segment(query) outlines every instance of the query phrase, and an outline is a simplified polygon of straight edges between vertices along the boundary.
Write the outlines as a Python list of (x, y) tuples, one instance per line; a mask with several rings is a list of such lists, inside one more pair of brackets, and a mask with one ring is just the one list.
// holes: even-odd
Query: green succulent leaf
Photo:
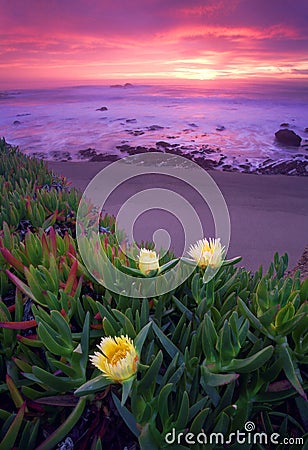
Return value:
[(141, 355), (142, 349), (147, 336), (150, 329), (152, 325), (152, 322), (150, 322), (144, 326), (140, 331), (136, 337), (135, 336), (134, 343), (135, 347), (139, 355)]
[(225, 266), (235, 265), (236, 264), (242, 260), (242, 257), (240, 256), (227, 260), (224, 260), (222, 264), (223, 268)]
[(86, 398), (80, 398), (76, 406), (66, 420), (42, 443), (38, 446), (36, 450), (50, 450), (54, 448), (58, 442), (59, 442), (70, 432), (73, 427), (78, 421), (82, 414), (86, 405)]
[(101, 391), (103, 391), (105, 388), (113, 383), (113, 381), (108, 379), (103, 375), (98, 375), (98, 376), (90, 380), (83, 384), (77, 389), (75, 390), (74, 394), (78, 396), (83, 396), (95, 393)]
[(288, 379), (297, 392), (307, 401), (307, 396), (298, 378), (298, 376), (296, 372), (297, 370), (294, 360), (292, 360), (291, 350), (287, 344), (283, 344), (279, 346), (278, 351), (282, 359), (283, 365), (283, 369)]
[(112, 398), (117, 409), (120, 415), (132, 433), (137, 437), (139, 437), (140, 433), (139, 429), (138, 429), (136, 421), (134, 417), (127, 408), (123, 405), (121, 403), (117, 396), (112, 392)]
[(138, 388), (139, 392), (143, 392), (148, 390), (152, 386), (157, 383), (156, 382), (157, 376), (161, 367), (163, 360), (163, 355), (162, 351), (159, 351), (156, 356), (154, 360), (145, 374), (138, 384)]
[(159, 274), (161, 274), (169, 269), (173, 268), (178, 262), (179, 260), (179, 258), (175, 259), (174, 259), (170, 261), (169, 261), (161, 266), (160, 267), (158, 271)]
[(233, 359), (227, 366), (222, 368), (222, 370), (226, 370), (235, 371), (241, 373), (249, 373), (254, 371), (261, 367), (270, 359), (272, 355), (274, 350), (274, 346), (269, 346), (251, 356), (244, 359)]
[(154, 321), (152, 324), (153, 330), (161, 343), (164, 349), (165, 349), (172, 359), (178, 354), (179, 354), (179, 362), (182, 363), (183, 361), (183, 355), (177, 347), (173, 343), (163, 332), (156, 324)]
[(301, 285), (300, 290), (300, 295), (301, 301), (307, 301), (308, 299), (308, 278), (306, 278)]
[(3, 450), (9, 450), (13, 448), (19, 432), (21, 428), (23, 419), (25, 413), (26, 403), (22, 403), (24, 404), (20, 407), (18, 412), (10, 426), (5, 435), (0, 443), (0, 449)]
[(158, 399), (157, 409), (161, 418), (162, 423), (164, 428), (164, 424), (169, 420), (170, 416), (170, 414), (168, 406), (168, 399), (170, 394), (174, 388), (174, 387), (173, 383), (168, 383), (162, 388), (159, 394)]
[(220, 373), (212, 373), (205, 365), (201, 366), (201, 377), (203, 378), (203, 382), (208, 385), (212, 387), (221, 386), (228, 384), (234, 381), (239, 378), (239, 374), (235, 373), (222, 374)]

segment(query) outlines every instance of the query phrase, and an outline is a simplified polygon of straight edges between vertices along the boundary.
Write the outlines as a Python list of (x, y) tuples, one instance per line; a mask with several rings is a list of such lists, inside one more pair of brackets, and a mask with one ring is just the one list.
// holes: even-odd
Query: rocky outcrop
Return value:
[(156, 144), (157, 147), (160, 147), (165, 148), (165, 149), (170, 147), (171, 145), (170, 143), (163, 141), (157, 141)]
[(49, 153), (53, 160), (56, 161), (62, 162), (71, 161), (72, 159), (70, 152), (66, 151), (57, 150), (53, 151), (52, 151)]
[(274, 162), (269, 164), (264, 167), (259, 167), (256, 173), (267, 174), (276, 174), (291, 175), (304, 176), (308, 176), (308, 161), (302, 161), (297, 159), (295, 160), (291, 160)]
[(301, 142), (301, 137), (296, 134), (293, 130), (286, 129), (282, 129), (278, 131), (275, 134), (277, 141), (285, 145), (292, 146), (300, 146)]
[(146, 127), (146, 130), (151, 131), (158, 131), (164, 129), (164, 127), (159, 125), (153, 125)]
[(129, 129), (125, 130), (127, 133), (133, 136), (140, 136), (146, 133), (143, 132), (145, 131), (139, 130), (127, 130)]
[(94, 148), (86, 148), (88, 149), (81, 150), (78, 152), (78, 156), (82, 159), (85, 159), (92, 158), (97, 155), (97, 154)]

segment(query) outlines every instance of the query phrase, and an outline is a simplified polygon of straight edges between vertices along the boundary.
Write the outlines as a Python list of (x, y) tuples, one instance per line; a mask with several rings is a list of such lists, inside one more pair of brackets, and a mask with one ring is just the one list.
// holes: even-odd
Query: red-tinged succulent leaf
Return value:
[(38, 398), (35, 402), (39, 404), (44, 404), (54, 406), (74, 407), (78, 403), (78, 399), (75, 395), (67, 394), (65, 395), (59, 395), (44, 397)]
[(53, 227), (51, 227), (50, 230), (49, 235), (51, 247), (50, 250), (55, 257), (56, 257), (57, 253), (57, 246), (56, 235), (55, 231)]
[(23, 330), (31, 328), (37, 326), (37, 324), (36, 320), (28, 320), (30, 321), (12, 322), (0, 322), (0, 328), (14, 329), (19, 330)]
[(16, 306), (14, 303), (12, 306), (11, 304), (8, 308), (9, 313), (10, 312), (14, 312), (16, 307)]
[(13, 267), (21, 273), (25, 272), (24, 271), (24, 265), (20, 262), (22, 261), (17, 260), (8, 249), (4, 248), (0, 248), (1, 252), (6, 261)]
[(52, 225), (56, 222), (58, 213), (58, 210), (54, 210), (56, 211), (48, 217), (44, 222), (42, 226), (45, 229)]
[[(29, 287), (15, 275), (8, 270), (5, 271), (5, 272), (12, 282), (16, 285), (18, 289), (32, 299), (41, 304), (35, 297), (33, 293)], [(25, 271), (28, 269), (26, 268), (25, 267), (26, 270)]]
[(292, 388), (292, 387), (291, 383), (287, 380), (281, 380), (272, 383), (269, 385), (267, 391), (270, 392), (279, 392), (284, 391), (288, 389)]
[(92, 329), (100, 330), (103, 329), (103, 325), (101, 324), (91, 324), (90, 327)]
[(31, 200), (29, 196), (28, 196), (25, 198), (26, 202), (26, 207), (28, 211), (28, 212), (32, 212), (30, 200)]
[(37, 334), (32, 334), (26, 337), (28, 338), (26, 338), (23, 336), (19, 334), (17, 334), (16, 337), (18, 340), (23, 341), (25, 339), (30, 340), (34, 340), (38, 339), (38, 338)]
[(43, 253), (47, 258), (50, 252), (47, 240), (46, 235), (44, 232), (41, 239), (42, 241), (42, 247)]
[(99, 313), (98, 313), (93, 317), (95, 318), (93, 319), (102, 320), (101, 314)]
[(16, 337), (18, 341), (28, 346), (38, 348), (43, 346), (42, 341), (39, 340), (37, 334), (26, 337), (23, 336), (19, 334), (18, 333)]
[(64, 308), (63, 307), (60, 311), (60, 313), (65, 319), (67, 316), (67, 314)]
[[(66, 216), (62, 213), (64, 213), (64, 211), (62, 211), (57, 215), (56, 220), (64, 222), (66, 220)], [(61, 215), (62, 214), (64, 215)]]
[(44, 412), (45, 414), (45, 410), (42, 405), (38, 403), (39, 402), (27, 398), (27, 406), (31, 409), (43, 414)]
[(71, 294), (73, 297), (76, 291), (78, 286), (78, 282), (77, 277), (74, 282), (73, 288)]
[(76, 255), (76, 250), (70, 237), (68, 233), (66, 232), (64, 236), (64, 241), (67, 247), (68, 251), (67, 250), (68, 255), (75, 259)]
[(78, 261), (75, 259), (72, 266), (68, 276), (66, 284), (64, 289), (64, 293), (73, 295), (72, 293), (74, 289), (74, 285), (75, 285), (77, 281), (77, 277)]

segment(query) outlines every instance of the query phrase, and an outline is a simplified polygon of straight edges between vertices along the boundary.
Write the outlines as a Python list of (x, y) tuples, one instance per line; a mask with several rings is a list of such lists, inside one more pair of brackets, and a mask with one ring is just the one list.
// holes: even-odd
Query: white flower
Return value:
[(224, 251), (224, 247), (221, 246), (220, 239), (209, 239), (209, 242), (205, 237), (204, 239), (197, 241), (197, 243), (191, 246), (188, 254), (195, 260), (199, 267), (204, 268), (209, 267), (213, 268), (217, 268), (221, 265), (223, 258)]
[(149, 273), (150, 271), (159, 269), (159, 258), (155, 251), (142, 248), (140, 251), (138, 259), (139, 259), (139, 270), (145, 275)]

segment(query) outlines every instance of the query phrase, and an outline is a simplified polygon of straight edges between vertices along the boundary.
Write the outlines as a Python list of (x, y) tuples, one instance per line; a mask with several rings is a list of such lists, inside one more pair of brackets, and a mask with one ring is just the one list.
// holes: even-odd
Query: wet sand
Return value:
[[(281, 254), (287, 252), (289, 256), (289, 267), (292, 268), (298, 261), (308, 240), (308, 179), (304, 177), (277, 175), (260, 175), (214, 171), (208, 172), (215, 181), (224, 197), (229, 211), (231, 224), (231, 238), (228, 253), (229, 258), (240, 255), (244, 258), (240, 264), (251, 270), (255, 270), (262, 264), (264, 268), (268, 267), (276, 250)], [(107, 166), (106, 162), (49, 162), (48, 165), (55, 173), (64, 175), (76, 187), (83, 191), (96, 174)], [(171, 178), (164, 182), (163, 188), (170, 190), (174, 190), (185, 197), (193, 205), (202, 221), (206, 223), (207, 237), (214, 236), (214, 227), (204, 202), (191, 189)], [(145, 189), (144, 184), (135, 179), (114, 195), (110, 199), (106, 204), (106, 211), (113, 214), (117, 213), (123, 202), (132, 195)], [(138, 241), (148, 237), (148, 233), (153, 229), (160, 228), (159, 221), (155, 224), (152, 216), (137, 227), (136, 232)], [(175, 240), (172, 241), (175, 252), (179, 250), (175, 244), (177, 233), (181, 242), (180, 229), (174, 226)], [(196, 187), (205, 181), (192, 174), (192, 178)]]

